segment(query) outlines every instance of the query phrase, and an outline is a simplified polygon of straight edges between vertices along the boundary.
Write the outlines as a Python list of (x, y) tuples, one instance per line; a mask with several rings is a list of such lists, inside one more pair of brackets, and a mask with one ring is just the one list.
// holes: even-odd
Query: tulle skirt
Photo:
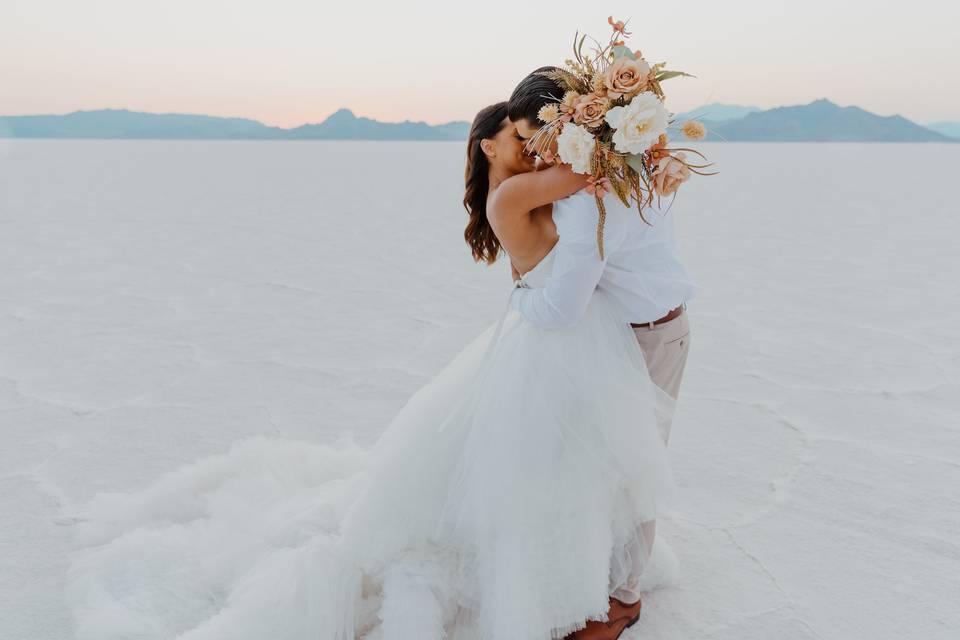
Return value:
[(414, 394), (369, 451), (345, 441), (329, 447), (260, 437), (237, 443), (228, 453), (203, 459), (164, 476), (146, 490), (135, 494), (99, 494), (85, 509), (77, 526), (79, 546), (72, 557), (66, 590), (80, 639), (301, 640), (543, 640), (559, 638), (606, 614), (609, 596), (643, 560), (648, 547), (639, 524), (656, 518), (669, 504), (674, 487), (659, 426), (672, 412), (672, 400), (652, 383), (632, 331), (616, 318), (610, 299), (597, 291), (582, 321), (571, 330), (538, 330), (512, 311), (466, 346), (432, 381)]

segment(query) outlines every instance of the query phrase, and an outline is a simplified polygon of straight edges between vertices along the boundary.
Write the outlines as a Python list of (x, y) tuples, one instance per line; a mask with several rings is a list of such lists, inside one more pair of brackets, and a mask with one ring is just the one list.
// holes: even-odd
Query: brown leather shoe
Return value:
[(631, 627), (638, 621), (642, 604), (639, 600), (635, 603), (626, 604), (616, 598), (611, 597), (608, 613), (608, 620), (604, 622), (598, 621), (588, 621), (586, 627), (567, 636), (564, 640), (617, 640), (627, 628)]

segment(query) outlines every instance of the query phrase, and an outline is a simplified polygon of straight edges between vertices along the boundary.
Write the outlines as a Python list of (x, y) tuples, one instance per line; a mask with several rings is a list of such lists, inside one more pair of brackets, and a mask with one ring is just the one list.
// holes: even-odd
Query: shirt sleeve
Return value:
[[(597, 214), (591, 197), (587, 202), (594, 207), (593, 215), (588, 211), (579, 210), (566, 212), (566, 215), (578, 217), (565, 226), (555, 251), (554, 262), (551, 274), (542, 288), (522, 288), (515, 290), (511, 298), (511, 306), (530, 322), (543, 329), (569, 328), (577, 324), (584, 314), (606, 266), (606, 260), (600, 260), (596, 239)], [(604, 234), (605, 256), (611, 255), (616, 249), (621, 238), (619, 225), (608, 216)]]

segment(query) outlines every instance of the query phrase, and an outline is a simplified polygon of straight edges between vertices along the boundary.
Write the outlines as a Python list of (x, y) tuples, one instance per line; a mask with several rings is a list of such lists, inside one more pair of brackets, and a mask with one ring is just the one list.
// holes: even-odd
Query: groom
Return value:
[[(554, 262), (565, 267), (550, 277), (544, 288), (516, 290), (511, 305), (530, 322), (546, 329), (573, 326), (581, 318), (594, 291), (601, 288), (616, 301), (623, 321), (630, 324), (642, 349), (652, 381), (676, 400), (687, 359), (690, 331), (685, 306), (696, 290), (676, 254), (674, 217), (666, 211), (673, 199), (663, 198), (662, 208), (655, 205), (643, 212), (650, 225), (643, 221), (636, 209), (628, 209), (614, 196), (606, 200), (605, 259), (600, 259), (596, 243), (597, 211), (593, 198), (583, 198), (584, 205), (593, 209), (564, 220)], [(508, 115), (521, 137), (529, 139), (541, 125), (537, 114), (543, 106), (563, 96), (563, 90), (551, 79), (538, 74), (556, 67), (542, 67), (524, 78), (514, 90), (508, 102)], [(632, 620), (639, 611), (639, 574), (641, 563), (625, 585), (619, 585), (612, 595), (609, 620)], [(617, 638), (624, 626), (591, 621), (586, 628), (571, 637), (577, 640)], [(644, 524), (645, 539), (651, 546), (656, 526), (654, 521)], [(666, 424), (662, 433), (665, 444), (669, 438), (670, 425)]]

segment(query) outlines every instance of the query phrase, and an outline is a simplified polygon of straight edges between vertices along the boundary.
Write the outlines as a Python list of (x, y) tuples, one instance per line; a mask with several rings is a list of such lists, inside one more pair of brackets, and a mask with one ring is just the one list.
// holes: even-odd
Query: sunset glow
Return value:
[(82, 4), (60, 0), (13, 0), (0, 7), (0, 116), (111, 108), (248, 117), (284, 127), (320, 121), (340, 106), (380, 120), (423, 120), (432, 123), (469, 119), (481, 106), (506, 97), (518, 79), (537, 66), (561, 62), (568, 56), (575, 29), (606, 38), (608, 13), (631, 21), (632, 41), (652, 61), (666, 61), (699, 77), (670, 81), (668, 107), (679, 112), (713, 101), (769, 107), (828, 98), (840, 104), (856, 104), (881, 115), (900, 114), (917, 121), (960, 120), (960, 84), (953, 82), (960, 60), (954, 29), (960, 15), (957, 5), (928, 0), (911, 3), (909, 13), (885, 3), (813, 1), (649, 3), (610, 2), (601, 11), (573, 1), (534, 5), (499, 1), (477, 4), (328, 3), (286, 0), (277, 3), (169, 0), (159, 3), (94, 0)]

